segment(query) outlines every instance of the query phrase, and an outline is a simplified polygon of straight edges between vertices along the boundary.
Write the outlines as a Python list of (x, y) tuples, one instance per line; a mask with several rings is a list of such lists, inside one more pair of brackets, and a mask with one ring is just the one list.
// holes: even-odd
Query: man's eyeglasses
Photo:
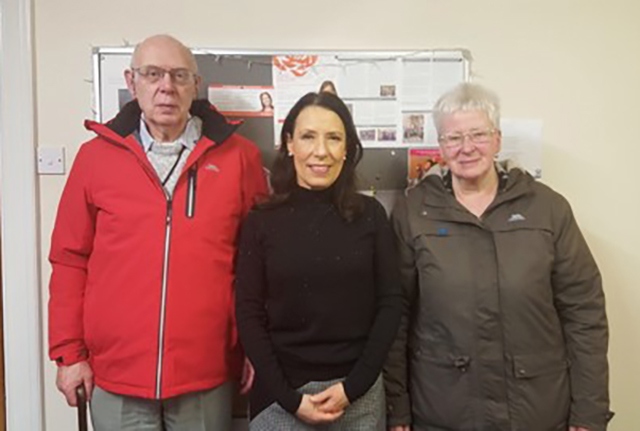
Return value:
[(131, 69), (133, 72), (138, 74), (151, 83), (155, 83), (164, 78), (165, 74), (169, 74), (173, 82), (178, 85), (184, 85), (192, 83), (194, 81), (196, 74), (185, 68), (166, 69), (155, 66), (143, 66)]
[(485, 144), (489, 143), (496, 132), (499, 132), (495, 129), (488, 129), (484, 130), (473, 130), (466, 133), (453, 133), (440, 135), (438, 139), (441, 144), (446, 148), (450, 150), (455, 150), (461, 148), (466, 137), (472, 144)]

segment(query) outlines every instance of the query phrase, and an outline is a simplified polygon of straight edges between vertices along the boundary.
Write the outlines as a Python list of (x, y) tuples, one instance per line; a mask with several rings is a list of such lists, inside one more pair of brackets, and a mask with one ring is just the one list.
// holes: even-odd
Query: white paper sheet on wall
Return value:
[(101, 104), (97, 106), (100, 110), (99, 120), (106, 121), (114, 117), (118, 112), (123, 104), (132, 98), (129, 94), (124, 77), (124, 71), (130, 67), (131, 54), (120, 54), (118, 55), (113, 55), (108, 58), (104, 57), (99, 60), (106, 64), (101, 65), (101, 76), (100, 83)]
[(542, 130), (543, 124), (541, 120), (531, 119), (501, 119), (502, 141), (502, 149), (499, 155), (499, 160), (510, 158), (517, 161), (537, 179), (542, 178)]

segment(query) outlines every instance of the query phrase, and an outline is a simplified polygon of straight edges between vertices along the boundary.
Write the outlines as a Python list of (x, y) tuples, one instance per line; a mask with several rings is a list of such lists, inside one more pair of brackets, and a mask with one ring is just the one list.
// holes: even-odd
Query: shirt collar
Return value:
[[(202, 133), (202, 120), (198, 117), (194, 116), (190, 116), (187, 122), (185, 129), (181, 135), (177, 138), (175, 142), (179, 142), (192, 152)], [(142, 114), (140, 118), (140, 124), (139, 128), (140, 136), (140, 141), (145, 152), (148, 152), (156, 141), (150, 133), (146, 124), (144, 114)]]

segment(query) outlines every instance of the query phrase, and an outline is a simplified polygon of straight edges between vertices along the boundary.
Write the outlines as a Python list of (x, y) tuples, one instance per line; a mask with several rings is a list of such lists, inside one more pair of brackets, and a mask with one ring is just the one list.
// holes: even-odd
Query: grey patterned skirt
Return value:
[[(385, 431), (386, 427), (385, 420), (386, 413), (384, 388), (382, 378), (380, 376), (368, 391), (345, 410), (345, 414), (334, 422), (328, 424), (316, 425), (307, 424), (283, 409), (278, 403), (274, 403), (258, 414), (249, 424), (249, 431)], [(318, 382), (309, 382), (297, 390), (303, 394), (313, 394), (318, 393), (343, 379)]]

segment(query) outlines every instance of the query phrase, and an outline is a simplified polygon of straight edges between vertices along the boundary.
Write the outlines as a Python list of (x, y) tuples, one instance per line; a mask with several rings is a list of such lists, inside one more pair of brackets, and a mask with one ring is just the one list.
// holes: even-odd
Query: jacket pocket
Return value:
[(513, 395), (510, 399), (512, 406), (512, 416), (517, 425), (518, 430), (540, 429), (549, 430), (558, 430), (558, 424), (565, 424), (569, 418), (570, 400), (570, 391), (568, 371), (569, 361), (561, 349), (538, 353), (513, 356), (513, 379), (511, 385), (511, 391)]
[(469, 398), (471, 373), (469, 369), (472, 365), (470, 356), (452, 354), (439, 356), (431, 355), (418, 349), (412, 349), (411, 353), (410, 382), (412, 409), (414, 424), (418, 429), (434, 427), (445, 429), (466, 429), (473, 424), (472, 404)]
[(192, 219), (195, 215), (196, 192), (197, 180), (197, 164), (188, 170), (188, 181), (186, 197), (185, 210), (185, 215), (188, 219)]
[(566, 372), (569, 366), (569, 361), (561, 354), (554, 351), (550, 352), (521, 355), (513, 355), (513, 368), (514, 376), (518, 379), (523, 379), (532, 378), (544, 375), (562, 372)]

